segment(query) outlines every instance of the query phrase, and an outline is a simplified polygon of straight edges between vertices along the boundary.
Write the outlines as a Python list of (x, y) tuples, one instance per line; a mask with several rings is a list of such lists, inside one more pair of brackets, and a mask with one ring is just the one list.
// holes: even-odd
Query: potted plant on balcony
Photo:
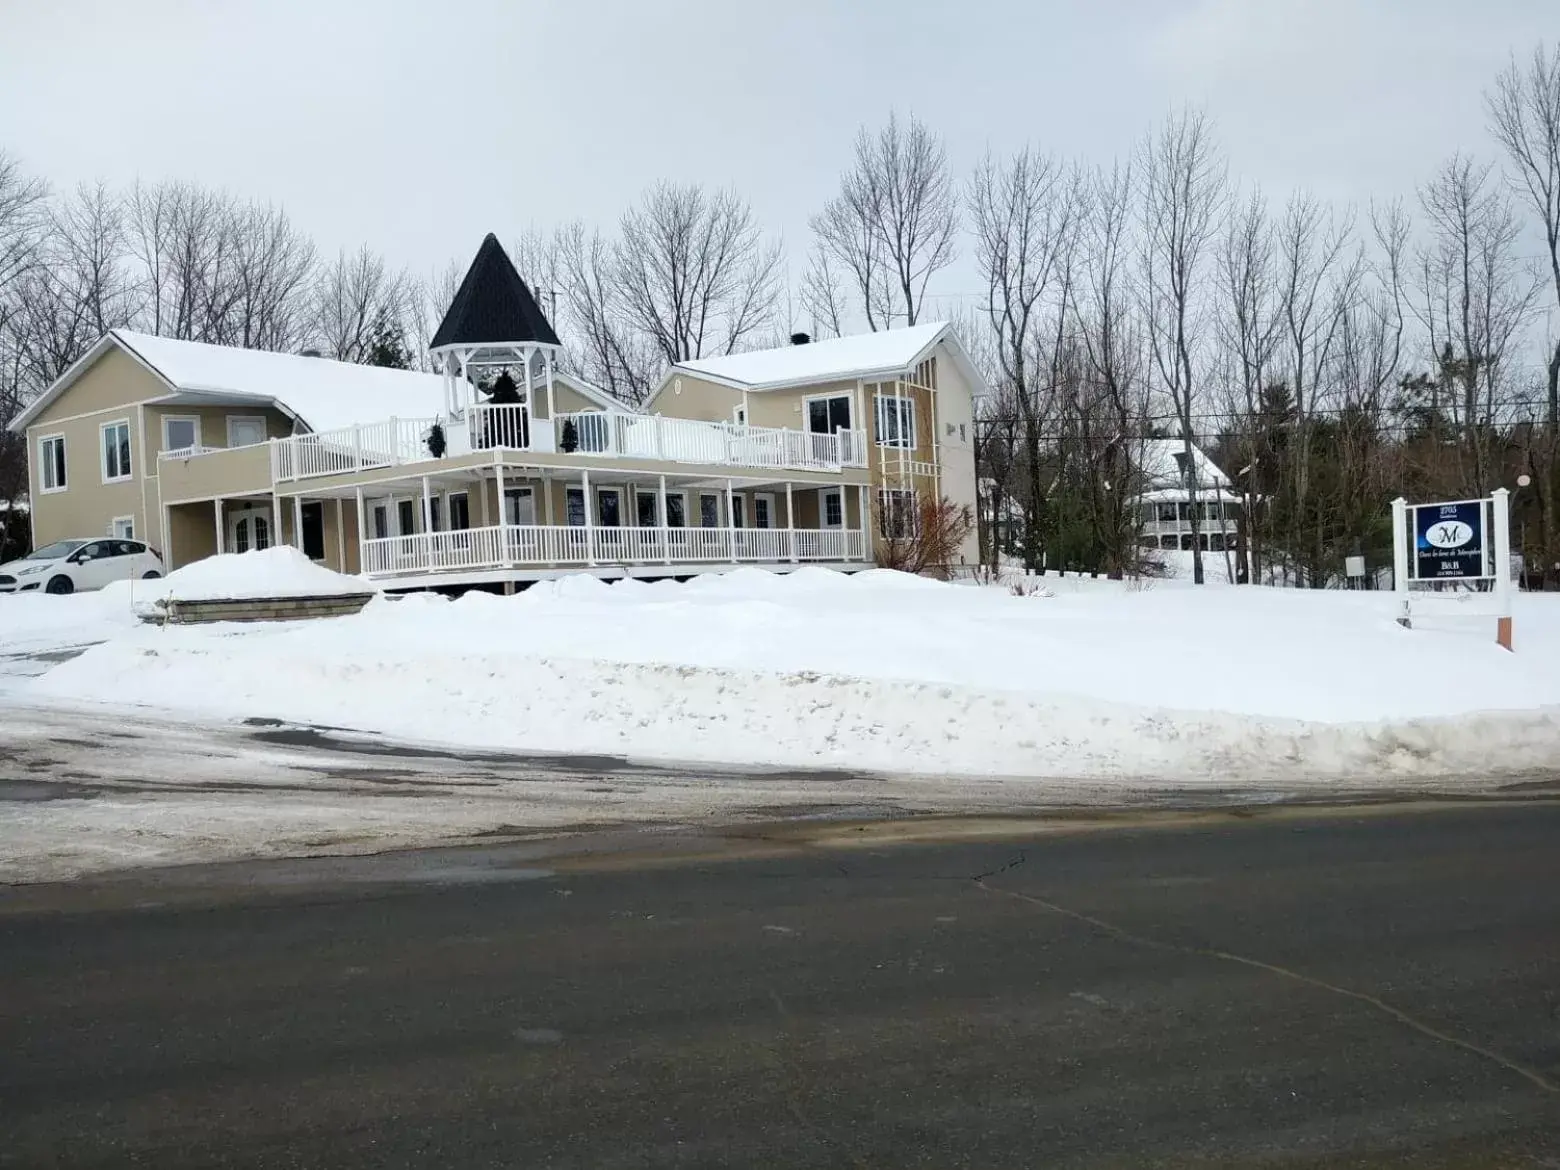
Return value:
[(572, 453), (579, 447), (579, 439), (577, 426), (572, 418), (564, 418), (558, 442), (559, 449), (565, 453)]
[(429, 452), (435, 459), (442, 458), (447, 449), (447, 438), (441, 422), (435, 422), (429, 430), (426, 436), (426, 445)]

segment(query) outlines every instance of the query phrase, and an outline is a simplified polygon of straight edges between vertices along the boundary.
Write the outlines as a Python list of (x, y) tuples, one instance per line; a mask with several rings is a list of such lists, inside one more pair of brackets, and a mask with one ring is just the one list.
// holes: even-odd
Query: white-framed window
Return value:
[(44, 493), (64, 491), (67, 487), (65, 437), (61, 435), (46, 435), (39, 438), (38, 443), (39, 477), (40, 491)]
[(121, 516), (112, 519), (109, 526), (109, 535), (120, 539), (131, 540), (135, 539), (134, 516)]
[(453, 532), (466, 530), (470, 529), (469, 498), (468, 493), (464, 491), (449, 493), (447, 507), (449, 522), (449, 530)]
[(265, 416), (229, 415), (226, 420), (227, 444), (229, 448), (256, 445), (267, 441), (267, 424)]
[(100, 425), (100, 444), (103, 458), (102, 473), (104, 483), (121, 482), (132, 478), (130, 426), (128, 420), (115, 420)]
[(821, 498), (822, 506), (821, 511), (823, 526), (829, 528), (835, 528), (842, 527), (844, 522), (843, 494), (837, 489), (822, 491)]
[(879, 524), (883, 536), (888, 539), (905, 539), (914, 536), (917, 522), (914, 491), (890, 489), (879, 491)]
[(522, 487), (506, 487), (504, 494), (504, 519), (507, 524), (523, 526), (531, 526), (536, 524), (535, 492), (531, 486)]
[(851, 412), (852, 397), (848, 394), (803, 398), (808, 432), (816, 434), (832, 434), (841, 429), (849, 430), (852, 426)]
[(733, 420), (736, 425), (741, 426), (747, 425), (747, 410), (745, 405), (736, 405), (733, 411)]
[(875, 400), (876, 429), (878, 446), (911, 448), (915, 446), (916, 425), (914, 400), (907, 397), (876, 395)]
[(163, 415), (163, 451), (184, 451), (201, 447), (201, 421), (199, 416)]
[(730, 504), (732, 511), (731, 526), (735, 528), (746, 528), (746, 501), (743, 495), (733, 495), (730, 499)]
[(753, 497), (753, 527), (757, 529), (769, 529), (775, 527), (775, 496), (770, 493), (755, 493)]
[(700, 526), (706, 528), (715, 528), (720, 527), (720, 511), (719, 496), (714, 493), (701, 493), (699, 497), (700, 519)]

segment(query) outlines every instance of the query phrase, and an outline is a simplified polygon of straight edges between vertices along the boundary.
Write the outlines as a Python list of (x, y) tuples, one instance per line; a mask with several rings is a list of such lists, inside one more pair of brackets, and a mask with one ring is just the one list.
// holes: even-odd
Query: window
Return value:
[(388, 507), (383, 504), (375, 504), (372, 509), (372, 528), (375, 539), (383, 539), (390, 536), (389, 527)]
[(700, 523), (703, 528), (716, 528), (720, 526), (719, 515), (719, 497), (712, 493), (701, 493), (699, 498), (700, 510)]
[(834, 434), (838, 429), (851, 429), (851, 398), (848, 394), (823, 398), (807, 399), (806, 404), (808, 429), (810, 433)]
[(124, 516), (114, 518), (110, 525), (110, 531), (113, 536), (127, 540), (134, 539), (134, 516)]
[(168, 415), (163, 417), (163, 450), (168, 451), (181, 451), (198, 448), (201, 442), (200, 423), (198, 416), (178, 416)]
[(597, 499), (597, 522), (600, 526), (613, 528), (621, 526), (621, 496), (618, 488), (599, 488)]
[(325, 556), (325, 549), (323, 525), (324, 507), (322, 502), (304, 503), (301, 509), (301, 541), (303, 554), (312, 560), (323, 560)]
[(735, 495), (730, 498), (732, 512), (731, 523), (733, 527), (741, 528), (746, 526), (745, 505), (745, 497)]
[(888, 539), (905, 539), (914, 535), (916, 524), (914, 492), (906, 490), (885, 490), (879, 492), (879, 523), (883, 536)]
[(760, 529), (768, 529), (773, 527), (774, 498), (766, 494), (756, 494), (753, 498), (753, 527)]
[(505, 488), (505, 522), (514, 525), (527, 526), (536, 525), (535, 499), (533, 489), (529, 487)]
[(119, 540), (114, 542), (114, 556), (125, 556), (138, 555), (146, 551), (145, 546), (138, 542), (127, 540)]
[(825, 527), (835, 528), (843, 526), (843, 502), (842, 495), (838, 490), (823, 492), (822, 499), (823, 506), (822, 510)]
[(461, 531), (469, 529), (469, 507), (468, 494), (464, 492), (450, 494), (448, 502), (449, 520), (449, 527), (451, 531)]
[(879, 395), (875, 397), (877, 441), (880, 446), (911, 448), (915, 447), (915, 418), (914, 401), (910, 398)]
[(734, 408), (733, 414), (733, 418), (736, 425), (743, 426), (747, 425), (747, 412), (745, 406), (739, 405)]
[(65, 448), (65, 437), (56, 435), (43, 437), (39, 441), (39, 451), (40, 483), (42, 492), (64, 491), (67, 486)]
[(434, 532), (443, 530), (441, 511), (442, 500), (436, 496), (428, 499), (428, 531)]
[(100, 428), (103, 457), (103, 479), (105, 483), (127, 480), (132, 477), (129, 421), (119, 420), (104, 424)]
[(566, 522), (568, 526), (583, 527), (586, 521), (585, 508), (585, 496), (582, 488), (569, 486), (566, 490)]
[(271, 547), (271, 540), (269, 527), (270, 519), (264, 515), (257, 513), (252, 518), (254, 533), (254, 546), (258, 551)]
[(416, 530), (416, 506), (413, 500), (405, 499), (396, 502), (398, 527), (397, 535), (404, 536), (414, 534)]
[(259, 444), (267, 441), (267, 430), (266, 419), (262, 416), (234, 416), (227, 417), (227, 442), (229, 447), (241, 447)]
[(1159, 521), (1166, 523), (1175, 523), (1180, 519), (1179, 512), (1179, 507), (1175, 502), (1163, 503), (1157, 504)]
[(685, 499), (682, 493), (669, 494), (666, 499), (666, 505), (667, 515), (666, 520), (668, 527), (677, 528), (685, 527), (686, 523), (685, 508)]
[(656, 527), (658, 523), (658, 510), (657, 502), (658, 498), (655, 493), (641, 491), (636, 494), (636, 516), (638, 527)]

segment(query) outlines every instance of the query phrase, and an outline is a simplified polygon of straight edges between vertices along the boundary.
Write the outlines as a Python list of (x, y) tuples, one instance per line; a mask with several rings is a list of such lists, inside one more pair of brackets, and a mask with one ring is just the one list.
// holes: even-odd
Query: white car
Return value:
[(40, 548), (22, 558), (0, 565), (0, 594), (16, 592), (41, 592), (64, 594), (101, 588), (112, 581), (130, 578), (153, 579), (162, 576), (163, 566), (159, 554), (140, 541), (116, 538), (82, 538), (58, 541)]

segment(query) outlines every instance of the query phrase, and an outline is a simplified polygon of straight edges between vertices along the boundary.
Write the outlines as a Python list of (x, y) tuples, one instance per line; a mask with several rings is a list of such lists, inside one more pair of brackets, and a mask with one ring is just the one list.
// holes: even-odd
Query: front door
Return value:
[(505, 522), (510, 525), (531, 526), (536, 525), (536, 514), (534, 490), (530, 487), (515, 487), (505, 489)]
[(229, 508), (226, 535), (226, 551), (238, 553), (269, 548), (273, 542), (270, 508), (261, 507)]

